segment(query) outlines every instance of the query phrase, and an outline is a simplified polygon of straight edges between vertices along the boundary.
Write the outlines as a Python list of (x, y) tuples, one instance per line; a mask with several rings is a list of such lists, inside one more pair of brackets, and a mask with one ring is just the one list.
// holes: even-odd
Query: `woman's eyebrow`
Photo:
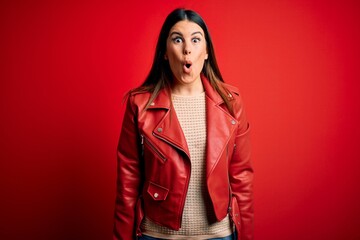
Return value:
[[(170, 35), (171, 36), (176, 34), (182, 36), (184, 35), (180, 32), (174, 31), (175, 32), (171, 32)], [(198, 31), (194, 32), (190, 35), (192, 36), (198, 34), (200, 34), (202, 36), (203, 36), (202, 32)]]
[(178, 35), (183, 36), (183, 34), (179, 32), (173, 31), (175, 32), (170, 33), (170, 36), (177, 34)]
[(199, 34), (203, 36), (203, 34), (199, 31), (195, 32), (194, 31), (191, 35)]

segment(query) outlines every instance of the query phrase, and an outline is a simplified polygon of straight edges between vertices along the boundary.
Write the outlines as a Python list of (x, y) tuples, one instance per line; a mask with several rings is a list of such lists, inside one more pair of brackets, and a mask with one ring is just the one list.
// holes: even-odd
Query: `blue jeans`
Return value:
[[(234, 233), (228, 236), (221, 238), (212, 238), (208, 240), (235, 240), (236, 238), (236, 230)], [(144, 235), (142, 235), (142, 236), (137, 239), (140, 240), (163, 240), (165, 239), (156, 238)]]

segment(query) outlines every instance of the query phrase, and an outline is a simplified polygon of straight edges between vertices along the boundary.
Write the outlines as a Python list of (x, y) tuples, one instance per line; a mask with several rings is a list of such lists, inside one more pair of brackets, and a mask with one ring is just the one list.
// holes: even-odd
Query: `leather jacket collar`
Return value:
[[(206, 155), (207, 163), (207, 175), (209, 176), (224, 150), (225, 149), (230, 138), (236, 129), (237, 121), (230, 113), (227, 109), (221, 96), (214, 90), (209, 81), (205, 76), (201, 75), (201, 79), (205, 90), (206, 99), (207, 143)], [(189, 152), (185, 137), (182, 130), (174, 109), (171, 103), (171, 99), (167, 90), (163, 89), (149, 106), (148, 111), (154, 111), (162, 109), (167, 109), (165, 115), (160, 122), (154, 124), (153, 135), (162, 140), (177, 148), (186, 154), (190, 160)], [(233, 97), (229, 91), (229, 101)]]

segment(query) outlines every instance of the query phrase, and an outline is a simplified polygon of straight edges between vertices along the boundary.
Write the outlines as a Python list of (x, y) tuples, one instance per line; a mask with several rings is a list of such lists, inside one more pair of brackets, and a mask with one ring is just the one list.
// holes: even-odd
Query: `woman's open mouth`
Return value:
[(192, 64), (191, 62), (185, 62), (183, 66), (183, 71), (188, 74), (189, 73), (191, 72), (191, 68)]

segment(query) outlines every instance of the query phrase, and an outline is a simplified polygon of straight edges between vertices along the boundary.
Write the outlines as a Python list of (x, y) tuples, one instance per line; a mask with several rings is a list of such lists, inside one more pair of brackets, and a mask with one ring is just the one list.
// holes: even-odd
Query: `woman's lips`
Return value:
[(183, 65), (183, 71), (188, 74), (189, 73), (191, 72), (192, 63), (190, 62), (185, 62)]

